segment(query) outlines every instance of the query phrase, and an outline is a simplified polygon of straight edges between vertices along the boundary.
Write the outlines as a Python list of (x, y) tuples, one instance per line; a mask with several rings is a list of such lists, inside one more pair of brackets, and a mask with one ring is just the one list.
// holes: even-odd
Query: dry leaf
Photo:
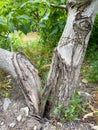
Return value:
[(90, 113), (89, 113), (83, 116), (83, 120), (88, 118), (89, 117), (93, 117), (94, 113), (92, 112)]
[(92, 105), (90, 105), (87, 107), (91, 109), (91, 111), (93, 111), (94, 113), (95, 109)]

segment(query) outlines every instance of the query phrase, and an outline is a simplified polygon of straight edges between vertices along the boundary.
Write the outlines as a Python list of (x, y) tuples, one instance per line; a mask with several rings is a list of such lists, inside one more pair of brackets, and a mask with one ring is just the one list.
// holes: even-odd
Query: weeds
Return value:
[(59, 112), (63, 113), (61, 114), (62, 116), (60, 118), (61, 121), (66, 121), (75, 120), (79, 118), (82, 114), (84, 111), (85, 113), (85, 109), (82, 98), (80, 96), (76, 91), (75, 93), (72, 97), (69, 104), (69, 107), (65, 109), (63, 104), (57, 107), (54, 107), (53, 113), (56, 115), (58, 115)]
[(86, 54), (84, 61), (84, 64), (86, 61), (86, 64), (83, 65), (81, 69), (81, 71), (85, 79), (86, 78), (88, 81), (93, 82), (98, 82), (98, 16), (97, 14), (95, 21), (95, 22), (91, 36), (88, 46)]
[(6, 74), (2, 71), (0, 69), (0, 95), (4, 96), (5, 97), (10, 97), (10, 91), (12, 88), (13, 87), (8, 84), (9, 82), (6, 78)]

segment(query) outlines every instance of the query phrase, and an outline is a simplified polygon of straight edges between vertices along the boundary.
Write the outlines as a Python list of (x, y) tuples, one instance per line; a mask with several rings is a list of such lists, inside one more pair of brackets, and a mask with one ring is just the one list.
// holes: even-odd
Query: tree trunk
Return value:
[(27, 105), (28, 105), (32, 112), (37, 113), (38, 115), (39, 111), (39, 103), (41, 96), (39, 95), (41, 95), (40, 91), (41, 87), (40, 89), (41, 84), (40, 84), (41, 82), (39, 77), (37, 71), (27, 58), (21, 53), (15, 53), (7, 51), (3, 49), (0, 49), (0, 68), (11, 75), (12, 75), (12, 76), (16, 82), (17, 84), (21, 89), (26, 100)]
[[(46, 109), (45, 107), (49, 107), (45, 104), (52, 105), (49, 109), (53, 109), (54, 106), (59, 106), (63, 105), (65, 108), (69, 105), (69, 101), (71, 97), (74, 93), (74, 91), (78, 83), (79, 74), (80, 72), (80, 68), (84, 58), (87, 46), (90, 36), (94, 21), (96, 14), (97, 9), (98, 11), (98, 0), (68, 0), (67, 3), (68, 15), (67, 22), (60, 40), (57, 47), (55, 48), (51, 66), (49, 74), (47, 79), (46, 86), (43, 96), (42, 101), (41, 112), (42, 116), (45, 108)], [(51, 100), (52, 97), (52, 102)], [(44, 104), (43, 102), (44, 100)]]
[[(98, 5), (98, 0), (68, 0), (67, 2), (68, 14), (67, 22), (60, 40), (58, 46), (55, 48), (51, 66), (49, 74), (47, 80), (45, 90), (41, 98), (40, 86), (40, 79), (37, 73), (37, 71), (34, 67), (25, 56), (21, 53), (16, 53), (5, 51), (7, 50), (0, 49), (0, 68), (12, 75), (13, 77), (17, 82), (17, 83), (20, 87), (24, 95), (28, 105), (33, 112), (37, 114), (43, 115), (45, 108), (50, 106), (51, 105), (50, 111), (54, 106), (64, 105), (62, 106), (67, 107), (69, 103), (70, 98), (74, 92), (76, 86), (77, 86), (80, 69), (85, 53), (89, 39), (94, 21)], [(49, 106), (45, 105), (50, 102)], [(49, 99), (53, 99), (52, 101)]]

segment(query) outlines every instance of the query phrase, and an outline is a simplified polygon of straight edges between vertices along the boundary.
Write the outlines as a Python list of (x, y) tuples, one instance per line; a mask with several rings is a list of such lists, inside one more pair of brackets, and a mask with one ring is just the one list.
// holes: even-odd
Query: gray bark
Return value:
[[(22, 91), (29, 106), (34, 112), (38, 114), (43, 115), (47, 101), (47, 99), (50, 103), (50, 105), (52, 105), (50, 109), (52, 109), (54, 105), (58, 106), (60, 105), (64, 105), (64, 107), (67, 107), (69, 103), (70, 98), (74, 92), (78, 82), (78, 80), (80, 69), (86, 50), (89, 39), (96, 14), (96, 12), (98, 9), (98, 0), (68, 0), (67, 2), (68, 14), (67, 22), (60, 40), (57, 47), (55, 48), (51, 66), (49, 74), (47, 80), (45, 90), (41, 98), (40, 85), (40, 79), (35, 68), (34, 67), (25, 56), (21, 53), (16, 53), (5, 51), (7, 50), (0, 49), (0, 68), (12, 75), (15, 80), (16, 80)], [(53, 97), (53, 101), (50, 101), (49, 97)], [(40, 98), (41, 102), (40, 104)]]
[(39, 77), (37, 71), (27, 58), (21, 53), (16, 53), (7, 51), (3, 49), (0, 49), (0, 68), (11, 75), (12, 75), (12, 76), (16, 82), (17, 84), (21, 89), (25, 97), (27, 104), (31, 110), (33, 112), (38, 114), (39, 112), (39, 102), (41, 97), (40, 96), (40, 90), (41, 84), (40, 84), (41, 82)]
[[(68, 0), (67, 3), (68, 15), (67, 22), (64, 29), (63, 33), (57, 47), (55, 48), (51, 66), (49, 74), (47, 80), (46, 84), (45, 91), (43, 94), (43, 97), (44, 103), (42, 102), (41, 111), (42, 116), (48, 99), (48, 101), (52, 105), (50, 109), (50, 110), (55, 106), (63, 105), (65, 108), (69, 105), (69, 101), (71, 97), (74, 93), (74, 91), (78, 83), (78, 81), (80, 70), (81, 65), (83, 61), (84, 56), (86, 51), (87, 46), (90, 36), (93, 25), (97, 10), (98, 10), (98, 0)], [(52, 101), (48, 98), (53, 97), (53, 99)]]

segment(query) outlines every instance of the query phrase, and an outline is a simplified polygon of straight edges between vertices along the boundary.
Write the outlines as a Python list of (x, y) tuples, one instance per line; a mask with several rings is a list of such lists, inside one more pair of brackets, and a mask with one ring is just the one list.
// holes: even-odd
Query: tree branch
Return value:
[(8, 38), (9, 37), (1, 34), (0, 35), (0, 36), (4, 38)]
[(66, 5), (59, 5), (51, 4), (52, 7), (57, 8), (66, 9)]
[(38, 77), (38, 73), (37, 71), (33, 65), (31, 63), (22, 53), (18, 53), (10, 52), (6, 50), (0, 48), (0, 68), (11, 75), (14, 79), (16, 81), (17, 85), (18, 86), (20, 87), (24, 96), (26, 100), (26, 102), (32, 113), (33, 112), (37, 114), (39, 113), (39, 103), (41, 96), (41, 83), (39, 75)]

